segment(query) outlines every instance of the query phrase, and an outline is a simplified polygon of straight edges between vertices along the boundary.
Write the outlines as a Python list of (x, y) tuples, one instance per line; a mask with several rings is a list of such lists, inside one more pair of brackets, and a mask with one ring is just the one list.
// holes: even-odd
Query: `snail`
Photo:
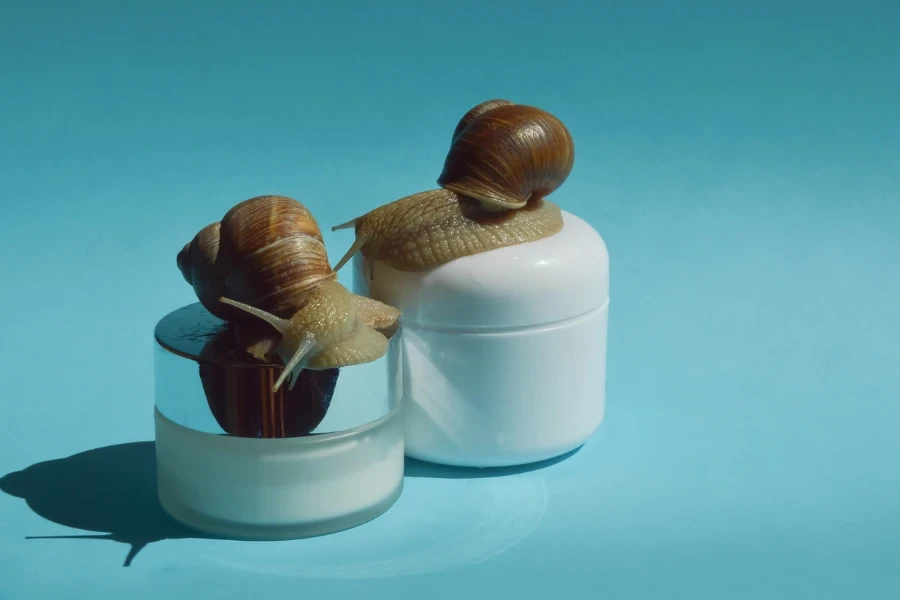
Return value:
[(298, 201), (282, 196), (268, 195), (251, 198), (232, 207), (220, 221), (206, 226), (178, 253), (177, 264), (184, 278), (193, 288), (201, 304), (213, 315), (237, 325), (248, 352), (256, 356), (275, 354), (285, 363), (284, 369), (273, 387), (274, 392), (290, 377), (289, 390), (303, 369), (322, 370), (374, 361), (386, 353), (388, 341), (401, 311), (375, 300), (353, 294), (337, 281), (337, 276), (330, 266), (319, 226), (310, 211)]
[(378, 260), (400, 271), (420, 271), (435, 267), (455, 259), (506, 246), (538, 240), (553, 235), (562, 229), (562, 214), (559, 207), (545, 198), (566, 180), (574, 164), (574, 145), (570, 133), (560, 120), (544, 110), (503, 100), (489, 100), (474, 107), (463, 116), (455, 129), (442, 172), (437, 181), (439, 189), (414, 194), (384, 205), (331, 230), (355, 228), (356, 241), (333, 269), (338, 271), (356, 252), (361, 252), (368, 264), (370, 278), (374, 277), (374, 263)]

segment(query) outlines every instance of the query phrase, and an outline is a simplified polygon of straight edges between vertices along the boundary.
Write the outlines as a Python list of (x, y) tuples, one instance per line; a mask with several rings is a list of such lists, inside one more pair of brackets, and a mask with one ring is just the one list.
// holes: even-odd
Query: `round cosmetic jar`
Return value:
[(287, 539), (325, 534), (354, 527), (381, 515), (395, 503), (403, 488), (404, 458), (403, 420), (407, 412), (402, 393), (389, 378), (388, 357), (370, 363), (325, 371), (303, 370), (291, 389), (286, 382), (277, 392), (272, 389), (283, 367), (257, 360), (238, 348), (231, 330), (198, 303), (175, 310), (159, 321), (155, 329), (155, 439), (159, 501), (166, 512), (179, 522), (214, 535), (242, 539)]
[(463, 257), (422, 272), (402, 272), (377, 261), (372, 272), (361, 253), (353, 258), (354, 292), (381, 300), (403, 311), (400, 331), (389, 353), (388, 378), (398, 378), (396, 402), (411, 405), (405, 423), (405, 453), (412, 458), (449, 465), (484, 467), (520, 465), (557, 457), (581, 446), (599, 428), (605, 412), (606, 359), (609, 292), (609, 256), (603, 239), (585, 220), (563, 210), (563, 230), (547, 238)]

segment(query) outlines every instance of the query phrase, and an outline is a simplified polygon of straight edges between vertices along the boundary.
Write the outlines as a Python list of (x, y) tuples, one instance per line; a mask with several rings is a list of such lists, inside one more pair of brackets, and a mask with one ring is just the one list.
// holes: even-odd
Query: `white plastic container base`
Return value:
[(193, 528), (219, 536), (241, 539), (289, 539), (333, 533), (359, 525), (379, 516), (393, 505), (402, 492), (404, 444), (401, 419), (392, 413), (379, 422), (351, 431), (306, 438), (256, 439), (217, 435), (186, 428), (170, 420), (155, 409), (156, 449), (159, 499), (164, 510), (177, 520)]
[(405, 453), (410, 457), (446, 465), (484, 467), (520, 465), (549, 459), (578, 448), (599, 428), (605, 413), (606, 358), (609, 291), (609, 258), (603, 239), (587, 222), (565, 211), (563, 230), (549, 238), (461, 258), (425, 272), (401, 272), (379, 262), (375, 265), (373, 281), (368, 278), (369, 269), (361, 255), (354, 257), (354, 290), (402, 309), (400, 337), (390, 350), (389, 379), (398, 378), (397, 400), (412, 405), (405, 421)]
[(272, 388), (283, 367), (254, 360), (239, 347), (231, 330), (196, 303), (171, 312), (156, 325), (155, 336), (155, 439), (159, 501), (168, 515), (192, 528), (221, 537), (244, 539), (288, 539), (326, 534), (354, 527), (381, 515), (393, 505), (403, 490), (404, 440), (403, 420), (409, 411), (396, 382), (388, 381), (388, 356), (370, 363), (325, 371), (303, 371), (293, 387), (286, 385), (276, 391)]

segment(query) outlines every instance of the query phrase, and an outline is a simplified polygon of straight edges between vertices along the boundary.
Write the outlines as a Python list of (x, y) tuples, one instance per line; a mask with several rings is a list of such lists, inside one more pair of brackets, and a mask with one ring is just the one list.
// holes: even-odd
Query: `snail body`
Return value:
[(321, 370), (369, 362), (385, 355), (389, 336), (399, 317), (399, 311), (383, 303), (353, 294), (338, 282), (336, 274), (330, 267), (320, 229), (309, 210), (297, 201), (281, 196), (258, 196), (235, 205), (220, 221), (206, 226), (178, 253), (177, 262), (184, 278), (193, 288), (201, 304), (213, 315), (237, 325), (248, 352), (257, 356), (276, 354), (286, 366), (274, 388), (278, 389), (289, 376), (291, 387), (302, 369)]
[(437, 181), (440, 189), (414, 194), (384, 205), (333, 229), (355, 228), (356, 241), (335, 267), (336, 272), (357, 252), (361, 252), (373, 270), (375, 261), (381, 261), (401, 271), (417, 271), (432, 268), (458, 258), (506, 246), (538, 240), (559, 232), (563, 226), (561, 210), (546, 198), (566, 180), (574, 163), (574, 147), (571, 136), (560, 120), (543, 110), (502, 100), (490, 100), (474, 107), (465, 114), (456, 127), (443, 169)]
[(559, 231), (562, 224), (560, 209), (548, 200), (538, 199), (518, 210), (498, 211), (486, 208), (478, 202), (448, 189), (439, 189), (411, 195), (376, 209), (355, 223), (357, 239), (366, 241), (359, 247), (372, 270), (376, 259), (398, 270), (419, 271), (435, 267), (457, 258), (496, 248), (543, 238)]

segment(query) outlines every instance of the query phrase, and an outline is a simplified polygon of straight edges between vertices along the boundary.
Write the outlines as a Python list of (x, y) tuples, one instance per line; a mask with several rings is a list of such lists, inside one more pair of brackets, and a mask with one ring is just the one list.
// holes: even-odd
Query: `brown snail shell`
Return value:
[(495, 99), (482, 102), (471, 109), (462, 117), (453, 133), (452, 140), (455, 140), (462, 131), (477, 118), (486, 112), (497, 107), (511, 105), (514, 103), (504, 99)]
[[(186, 281), (192, 285), (201, 304), (215, 316), (237, 324), (248, 344), (247, 351), (260, 358), (274, 354), (283, 358), (285, 369), (275, 386), (276, 391), (287, 377), (292, 376), (292, 385), (301, 369), (329, 369), (372, 361), (384, 355), (388, 346), (385, 334), (395, 327), (400, 313), (392, 307), (351, 293), (339, 283), (330, 266), (320, 230), (310, 211), (298, 201), (282, 196), (258, 196), (237, 204), (217, 223), (206, 226), (178, 254), (177, 263)], [(264, 335), (256, 319), (270, 325)]]
[(574, 146), (570, 133), (561, 121), (544, 110), (503, 100), (489, 100), (470, 109), (458, 123), (438, 183), (442, 188), (405, 197), (377, 208), (332, 230), (355, 227), (356, 241), (333, 269), (338, 270), (359, 250), (372, 268), (377, 260), (399, 270), (416, 271), (435, 267), (454, 259), (506, 246), (538, 240), (557, 233), (562, 227), (562, 214), (558, 207), (545, 198), (566, 180), (574, 164)]
[(545, 197), (558, 188), (568, 176), (574, 164), (574, 145), (568, 130), (557, 118), (543, 110), (529, 106), (491, 101), (473, 108), (461, 121), (446, 158), (444, 168), (438, 180), (439, 186), (478, 200), (485, 208), (508, 209), (522, 208), (532, 197)]
[(187, 243), (177, 255), (177, 264), (186, 282), (192, 285), (200, 302), (208, 311), (219, 318), (226, 319), (230, 312), (227, 306), (219, 304), (218, 299), (224, 293), (224, 278), (217, 273), (216, 264), (219, 249), (220, 231), (220, 222), (215, 222), (201, 229), (194, 237), (191, 242)]

